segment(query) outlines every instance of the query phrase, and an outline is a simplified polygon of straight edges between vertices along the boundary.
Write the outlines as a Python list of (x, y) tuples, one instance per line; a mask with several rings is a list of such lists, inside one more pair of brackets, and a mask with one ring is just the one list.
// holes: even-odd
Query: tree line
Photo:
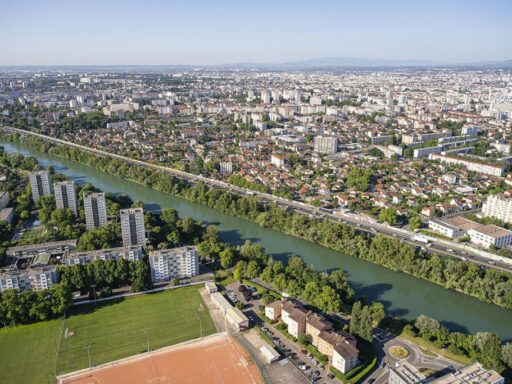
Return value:
[(91, 166), (107, 173), (113, 174), (161, 191), (177, 195), (228, 214), (257, 222), (263, 227), (272, 228), (340, 252), (379, 264), (392, 270), (406, 273), (472, 296), (484, 301), (512, 309), (512, 274), (491, 269), (483, 269), (470, 262), (428, 254), (420, 249), (396, 239), (380, 235), (370, 237), (348, 225), (309, 217), (305, 215), (288, 211), (273, 204), (264, 203), (255, 196), (242, 196), (223, 190), (208, 187), (202, 183), (191, 186), (184, 181), (164, 172), (130, 164), (123, 160), (97, 156), (77, 149), (61, 145), (56, 145), (37, 138), (13, 134), (10, 139), (24, 142), (44, 152), (49, 152)]

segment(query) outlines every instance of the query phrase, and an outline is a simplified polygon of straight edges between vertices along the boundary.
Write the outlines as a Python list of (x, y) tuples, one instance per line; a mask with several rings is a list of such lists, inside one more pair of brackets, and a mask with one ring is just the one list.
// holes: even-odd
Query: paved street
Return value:
[(392, 346), (402, 346), (408, 353), (406, 360), (419, 369), (426, 368), (437, 371), (446, 370), (452, 370), (461, 366), (452, 361), (442, 357), (427, 355), (421, 352), (419, 348), (413, 343), (407, 340), (398, 337), (380, 329), (375, 329), (373, 341), (377, 348), (378, 354), (378, 367), (366, 380), (366, 382), (371, 381), (375, 384), (383, 384), (388, 382), (389, 372), (390, 367), (393, 367), (398, 360), (391, 355), (389, 351)]

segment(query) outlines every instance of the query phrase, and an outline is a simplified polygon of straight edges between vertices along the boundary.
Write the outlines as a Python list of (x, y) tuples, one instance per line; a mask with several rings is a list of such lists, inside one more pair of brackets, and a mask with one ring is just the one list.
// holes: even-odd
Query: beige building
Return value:
[(313, 314), (306, 320), (306, 326), (305, 333), (311, 337), (311, 342), (313, 346), (318, 347), (318, 337), (322, 331), (330, 331), (332, 328), (332, 324), (321, 316), (317, 314)]
[(481, 226), (481, 224), (472, 221), (465, 218), (461, 216), (450, 217), (452, 218), (440, 219), (435, 218), (429, 220), (429, 229), (442, 235), (453, 239), (464, 235), (471, 229), (477, 228)]

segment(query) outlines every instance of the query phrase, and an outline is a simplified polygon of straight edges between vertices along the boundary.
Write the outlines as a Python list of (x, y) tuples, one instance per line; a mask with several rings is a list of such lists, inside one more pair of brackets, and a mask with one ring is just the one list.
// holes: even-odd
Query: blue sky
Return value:
[(372, 0), (331, 1), (245, 0), (174, 1), (154, 0), (88, 0), (84, 1), (68, 0), (0, 0), (0, 65), (147, 64), (214, 64), (244, 62), (274, 63), (329, 56), (341, 56), (383, 59), (414, 59), (447, 62), (461, 62), (512, 59), (512, 0)]

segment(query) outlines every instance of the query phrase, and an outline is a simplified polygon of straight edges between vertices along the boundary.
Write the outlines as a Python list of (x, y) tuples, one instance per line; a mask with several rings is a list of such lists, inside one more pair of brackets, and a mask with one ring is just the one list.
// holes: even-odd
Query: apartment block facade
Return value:
[(47, 196), (52, 194), (51, 181), (51, 175), (45, 171), (41, 171), (30, 174), (29, 179), (33, 201), (37, 201), (41, 196)]
[(107, 224), (107, 210), (105, 197), (105, 193), (91, 193), (84, 195), (84, 209), (85, 213), (86, 225), (87, 231), (101, 226)]
[(144, 221), (144, 213), (142, 208), (130, 208), (128, 209), (124, 209), (120, 211), (120, 216), (122, 236), (123, 246), (139, 245), (146, 246), (146, 237)]
[(78, 210), (76, 193), (75, 182), (73, 181), (62, 181), (54, 184), (54, 188), (56, 207), (63, 209), (70, 209), (77, 217), (78, 213)]
[(193, 246), (185, 246), (176, 248), (163, 250), (153, 251), (149, 253), (149, 261), (152, 279), (154, 281), (166, 281), (175, 278), (180, 278), (191, 277), (199, 274), (199, 260), (197, 247)]

